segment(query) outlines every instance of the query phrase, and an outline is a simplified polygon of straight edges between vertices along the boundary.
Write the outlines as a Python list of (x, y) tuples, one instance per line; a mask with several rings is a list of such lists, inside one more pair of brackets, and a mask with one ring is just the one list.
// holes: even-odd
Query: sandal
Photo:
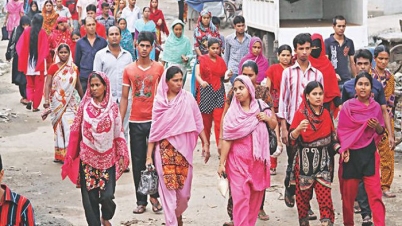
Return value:
[(294, 207), (295, 202), (294, 197), (295, 196), (291, 196), (288, 192), (286, 188), (285, 191), (285, 200), (284, 198), (286, 206), (291, 208)]
[(24, 98), (23, 97), (20, 101), (21, 104), (26, 105), (30, 102), (26, 99)]
[(362, 222), (362, 226), (369, 226), (373, 225), (371, 218), (368, 214), (366, 217), (365, 216)]
[(228, 221), (230, 222), (226, 222), (222, 225), (225, 226), (234, 226), (234, 225), (233, 221)]
[(30, 101), (29, 100), (26, 106), (26, 109), (31, 110), (32, 108), (32, 102)]
[(36, 108), (31, 111), (35, 112), (39, 112), (41, 110), (38, 108)]
[(142, 205), (138, 205), (136, 209), (133, 210), (133, 213), (136, 214), (141, 214), (145, 212), (146, 210), (146, 206)]
[(308, 215), (308, 219), (311, 220), (317, 220), (317, 217), (314, 212), (310, 209), (309, 208)]
[[(163, 210), (162, 206), (161, 205), (157, 199), (155, 198), (150, 198), (150, 202), (152, 205), (152, 209), (154, 213), (157, 213)], [(151, 201), (153, 200), (156, 200), (156, 202)]]
[(361, 209), (358, 203), (359, 202), (355, 202), (354, 207), (354, 213), (357, 214), (361, 213)]
[(274, 168), (270, 169), (270, 175), (276, 175), (277, 173), (276, 174), (276, 170), (277, 169)]
[(259, 219), (263, 221), (265, 221), (269, 220), (269, 217), (264, 210), (260, 210), (258, 214), (258, 219)]
[(384, 191), (383, 194), (384, 197), (387, 198), (394, 198), (397, 196), (394, 194), (389, 190), (388, 191)]

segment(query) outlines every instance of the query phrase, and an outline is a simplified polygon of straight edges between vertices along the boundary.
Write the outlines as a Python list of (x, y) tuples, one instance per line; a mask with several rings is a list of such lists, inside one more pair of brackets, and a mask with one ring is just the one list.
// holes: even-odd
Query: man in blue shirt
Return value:
[[(333, 25), (334, 33), (329, 36), (325, 41), (326, 54), (331, 62), (336, 72), (339, 87), (341, 88), (344, 83), (352, 78), (352, 75), (357, 75), (356, 69), (354, 63), (354, 57), (355, 52), (353, 40), (347, 38), (344, 34), (346, 27), (346, 20), (343, 16), (339, 15), (333, 18)], [(348, 70), (350, 66), (350, 71)]]
[[(356, 200), (359, 204), (355, 203), (355, 212), (360, 212), (362, 216), (363, 220), (363, 225), (371, 225), (371, 210), (369, 205), (368, 200), (367, 194), (362, 180), (359, 185), (359, 188)], [(373, 79), (372, 95), (376, 102), (380, 104), (386, 127), (389, 132), (391, 128), (391, 124), (388, 112), (387, 113), (386, 102), (383, 86), (377, 79)], [(369, 50), (365, 49), (361, 49), (356, 51), (354, 58), (355, 63), (356, 67), (356, 71), (360, 72), (365, 71), (371, 73), (371, 62), (373, 58), (372, 54)], [(342, 93), (342, 103), (350, 99), (355, 97), (355, 79), (352, 79), (344, 83)], [(389, 143), (392, 147), (395, 145), (394, 136), (389, 135)]]
[(85, 25), (86, 34), (84, 37), (77, 41), (75, 54), (75, 58), (74, 62), (77, 66), (80, 72), (80, 76), (79, 76), (82, 87), (84, 92), (86, 91), (88, 79), (89, 74), (93, 71), (93, 66), (95, 55), (98, 51), (106, 47), (107, 43), (105, 39), (101, 37), (96, 34), (96, 22), (94, 18), (90, 17), (86, 17), (84, 23), (85, 21)]

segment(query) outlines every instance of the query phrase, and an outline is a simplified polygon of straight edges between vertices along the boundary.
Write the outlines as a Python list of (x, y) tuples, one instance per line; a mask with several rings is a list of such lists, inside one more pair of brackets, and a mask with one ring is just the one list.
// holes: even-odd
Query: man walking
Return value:
[(89, 74), (93, 71), (93, 64), (96, 53), (107, 46), (106, 40), (96, 34), (96, 20), (92, 17), (87, 17), (84, 22), (85, 29), (87, 34), (82, 38), (77, 41), (75, 53), (75, 58), (74, 62), (77, 66), (80, 72), (80, 76), (79, 76), (82, 87), (84, 92), (86, 91), (88, 79)]
[(110, 10), (110, 7), (108, 3), (107, 2), (103, 2), (101, 5), (102, 9), (102, 15), (100, 15), (97, 17), (96, 18), (97, 22), (98, 22), (105, 26), (106, 31), (110, 31), (109, 30), (110, 27), (115, 25), (115, 18), (109, 14)]
[(354, 56), (355, 52), (353, 40), (347, 38), (344, 34), (346, 27), (346, 20), (343, 16), (339, 15), (333, 18), (333, 25), (334, 33), (329, 36), (325, 41), (326, 54), (331, 62), (336, 72), (336, 75), (338, 80), (338, 84), (341, 90), (344, 83), (352, 78), (352, 75), (357, 75), (356, 70), (354, 64)]
[(56, 3), (55, 10), (59, 15), (59, 17), (64, 17), (68, 19), (70, 27), (73, 28), (73, 25), (72, 16), (69, 9), (65, 6), (63, 5), (63, 1), (61, 0), (56, 0)]
[[(135, 189), (137, 192), (142, 171), (146, 168), (147, 141), (151, 127), (152, 115), (152, 110), (155, 93), (159, 80), (163, 73), (164, 69), (161, 64), (150, 59), (150, 54), (155, 40), (153, 32), (140, 32), (138, 36), (138, 43), (137, 47), (138, 55), (138, 60), (125, 67), (123, 74), (123, 86), (120, 107), (121, 117), (124, 119), (127, 113), (128, 98), (130, 87), (132, 91), (132, 109), (129, 120), (131, 158), (132, 160)], [(132, 213), (141, 214), (145, 212), (147, 204), (147, 196), (140, 193), (136, 192), (137, 207)], [(163, 209), (158, 200), (158, 193), (150, 196), (150, 200), (153, 212), (159, 212)]]
[(236, 16), (233, 21), (235, 30), (233, 34), (228, 35), (225, 39), (225, 46), (224, 59), (231, 76), (230, 80), (232, 84), (234, 80), (238, 75), (240, 73), (238, 72), (239, 64), (241, 60), (248, 52), (248, 47), (250, 43), (251, 37), (249, 34), (245, 33), (245, 20), (243, 16)]
[(127, 28), (130, 32), (132, 35), (132, 36), (134, 40), (135, 28), (135, 24), (136, 20), (141, 18), (141, 9), (137, 6), (136, 5), (136, 0), (128, 0), (129, 5), (123, 9), (121, 16), (121, 18), (125, 18), (127, 22)]

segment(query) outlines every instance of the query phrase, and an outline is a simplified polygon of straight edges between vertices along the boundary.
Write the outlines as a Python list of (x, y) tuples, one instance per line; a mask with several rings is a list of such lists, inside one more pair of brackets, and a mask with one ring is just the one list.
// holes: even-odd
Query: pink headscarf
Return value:
[[(251, 97), (250, 106), (250, 110), (247, 112), (244, 111), (240, 103), (236, 98), (232, 98), (230, 106), (224, 118), (223, 127), (223, 140), (234, 140), (239, 139), (245, 137), (251, 133), (252, 137), (253, 145), (253, 155), (256, 160), (265, 161), (268, 165), (270, 162), (269, 143), (268, 132), (267, 128), (264, 122), (259, 122), (256, 116), (260, 111), (259, 105), (257, 101), (259, 101), (263, 109), (269, 106), (263, 101), (255, 99), (255, 89), (249, 77), (243, 75), (239, 75), (235, 80), (235, 82), (239, 80), (246, 86)], [(269, 110), (264, 111), (270, 116), (272, 112)]]
[(381, 137), (374, 131), (376, 130), (369, 127), (367, 121), (372, 118), (376, 118), (383, 127), (384, 125), (384, 121), (380, 105), (371, 98), (370, 98), (368, 107), (357, 99), (358, 98), (354, 98), (349, 100), (344, 103), (341, 111), (339, 117), (339, 121), (337, 131), (341, 147), (339, 151), (341, 153), (348, 149), (359, 149), (367, 146), (374, 140), (377, 145)]
[[(239, 64), (239, 75), (242, 70), (243, 63), (248, 60), (252, 60), (256, 62), (258, 66), (258, 73), (257, 77), (256, 82), (259, 83), (266, 77), (265, 73), (269, 66), (269, 63), (267, 59), (263, 54), (264, 51), (262, 42), (260, 38), (256, 37), (252, 37), (250, 41), (249, 48), (249, 53), (244, 56), (241, 60)], [(260, 42), (261, 46), (261, 51), (259, 55), (257, 56), (254, 55), (252, 49), (253, 45), (257, 42)]]
[[(123, 170), (127, 168), (129, 163), (128, 150), (122, 127), (122, 122), (117, 104), (112, 101), (110, 81), (104, 72), (95, 72), (102, 77), (106, 84), (106, 93), (101, 103), (96, 104), (91, 95), (90, 85), (87, 86), (86, 92), (80, 104), (77, 114), (71, 127), (70, 138), (67, 152), (64, 164), (62, 168), (62, 179), (68, 176), (73, 183), (77, 183), (77, 179), (79, 172), (79, 164), (80, 160), (85, 163), (97, 169), (102, 170), (108, 169), (114, 165), (116, 170), (116, 181), (121, 175), (122, 171), (118, 163), (120, 158), (123, 157), (124, 163)], [(88, 79), (88, 84), (90, 83), (91, 75)]]
[[(193, 151), (195, 147), (198, 136), (203, 129), (202, 117), (198, 106), (192, 94), (182, 88), (175, 98), (169, 101), (167, 96), (168, 92), (168, 87), (166, 79), (166, 74), (168, 70), (175, 66), (172, 66), (165, 70), (158, 85), (156, 95), (154, 101), (152, 113), (152, 124), (149, 137), (149, 142), (158, 142), (164, 139), (168, 139), (171, 144), (181, 153), (186, 157), (186, 151)], [(191, 138), (191, 142), (187, 140)]]

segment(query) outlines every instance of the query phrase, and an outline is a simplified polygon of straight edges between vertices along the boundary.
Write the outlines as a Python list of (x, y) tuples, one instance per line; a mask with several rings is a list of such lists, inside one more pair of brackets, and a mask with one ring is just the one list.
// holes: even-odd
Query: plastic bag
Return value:
[(222, 177), (219, 178), (218, 185), (218, 189), (221, 194), (225, 199), (227, 194), (228, 193), (229, 187), (229, 185), (227, 177), (225, 173), (223, 173)]
[(142, 194), (145, 195), (150, 195), (154, 194), (158, 192), (158, 183), (159, 179), (157, 174), (153, 165), (149, 165), (146, 170), (142, 171), (141, 172), (141, 176), (138, 189), (137, 191)]

